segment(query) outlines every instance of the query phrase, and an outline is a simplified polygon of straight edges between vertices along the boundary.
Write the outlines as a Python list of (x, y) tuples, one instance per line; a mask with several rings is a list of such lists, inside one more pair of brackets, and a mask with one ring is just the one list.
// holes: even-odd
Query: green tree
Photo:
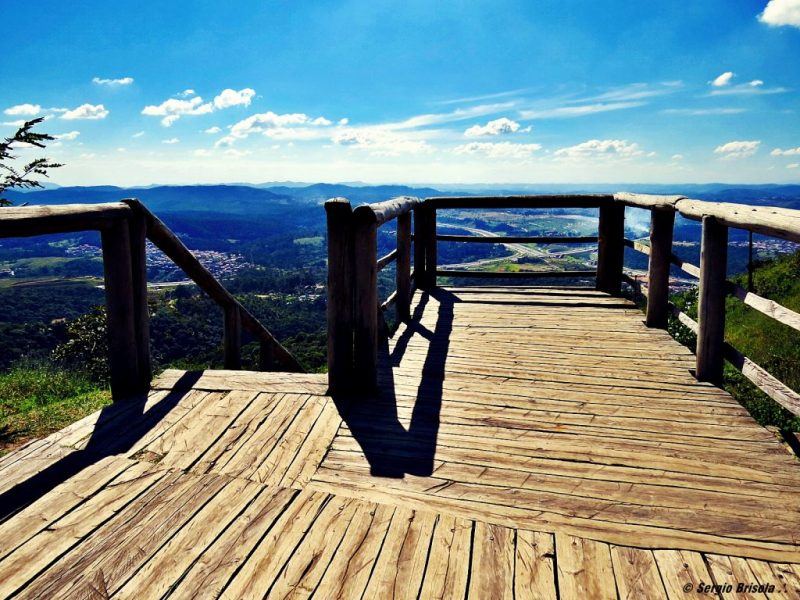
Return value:
[(37, 158), (16, 169), (11, 163), (19, 158), (12, 153), (12, 146), (21, 147), (32, 146), (45, 149), (45, 142), (52, 141), (53, 137), (47, 134), (34, 132), (33, 128), (45, 119), (41, 117), (24, 123), (13, 136), (4, 139), (0, 144), (0, 170), (2, 174), (0, 181), (0, 206), (7, 206), (12, 203), (4, 197), (6, 191), (10, 189), (27, 189), (43, 187), (36, 177), (47, 177), (49, 170), (63, 166), (46, 158)]

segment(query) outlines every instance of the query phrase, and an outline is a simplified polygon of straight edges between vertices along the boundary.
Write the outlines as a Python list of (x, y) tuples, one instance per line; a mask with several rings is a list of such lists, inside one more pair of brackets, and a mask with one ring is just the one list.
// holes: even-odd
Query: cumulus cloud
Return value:
[(188, 88), (190, 89), (186, 89), (178, 94), (177, 95), (181, 97), (185, 97), (194, 96), (196, 93), (194, 89)]
[(212, 103), (203, 103), (201, 96), (196, 96), (188, 100), (183, 100), (172, 98), (165, 101), (158, 105), (149, 105), (144, 107), (141, 114), (149, 116), (162, 116), (161, 123), (164, 127), (169, 127), (183, 115), (198, 115), (207, 114), (213, 111), (213, 107)]
[(34, 116), (42, 112), (42, 107), (37, 104), (24, 103), (7, 108), (3, 111), (6, 115), (17, 116)]
[(221, 132), (222, 130), (219, 126), (214, 126), (203, 130), (204, 133), (209, 134), (216, 134)]
[(256, 93), (252, 88), (247, 88), (237, 91), (229, 88), (224, 90), (214, 98), (214, 106), (219, 109), (223, 109), (235, 106), (249, 106)]
[(69, 120), (96, 120), (103, 119), (110, 113), (102, 104), (94, 105), (86, 103), (74, 109), (65, 111), (61, 116), (62, 119)]
[(369, 151), (372, 155), (383, 156), (397, 156), (403, 154), (420, 154), (433, 152), (434, 148), (424, 139), (418, 139), (412, 136), (400, 134), (392, 130), (380, 127), (368, 127), (356, 128), (351, 127), (337, 130), (330, 139), (336, 144)]
[(23, 126), (24, 125), (26, 121), (23, 119), (20, 120), (8, 121), (0, 123), (4, 126), (18, 127), (18, 128)]
[(576, 145), (559, 149), (555, 153), (556, 157), (576, 159), (612, 157), (623, 158), (631, 158), (643, 155), (644, 153), (636, 143), (631, 143), (626, 140), (612, 139), (598, 140), (600, 139), (593, 139)]
[(773, 156), (791, 156), (800, 155), (800, 147), (796, 147), (794, 148), (783, 149), (777, 148), (773, 149), (770, 154)]
[(758, 17), (761, 22), (771, 26), (791, 26), (800, 28), (800, 0), (770, 0), (764, 10)]
[(131, 77), (127, 76), (120, 78), (105, 78), (95, 77), (91, 80), (94, 84), (106, 86), (111, 87), (117, 87), (131, 85), (135, 80)]
[(229, 134), (217, 141), (217, 146), (228, 146), (233, 144), (236, 140), (245, 139), (253, 134), (260, 133), (267, 137), (286, 140), (293, 139), (318, 139), (328, 135), (315, 129), (330, 126), (333, 122), (323, 117), (313, 118), (303, 113), (293, 113), (279, 114), (269, 111), (264, 113), (255, 114), (240, 121), (231, 126)]
[(452, 151), (456, 154), (482, 154), (489, 158), (498, 159), (525, 159), (529, 158), (537, 151), (541, 149), (541, 144), (527, 143), (529, 144), (506, 142), (473, 142), (458, 146)]
[(722, 155), (722, 158), (727, 159), (745, 158), (754, 155), (758, 149), (761, 143), (760, 141), (730, 141), (715, 148), (714, 153)]
[(174, 137), (172, 138), (162, 140), (162, 143), (170, 145), (179, 143), (180, 142), (179, 138)]
[(80, 135), (80, 131), (73, 131), (65, 133), (52, 136), (57, 140), (64, 140), (71, 141), (76, 139)]
[(763, 85), (764, 84), (763, 80), (756, 79), (749, 82), (748, 85), (752, 87), (759, 87)]
[(487, 122), (487, 125), (475, 125), (465, 130), (464, 135), (468, 137), (495, 136), (500, 135), (511, 134), (517, 132), (530, 132), (531, 126), (521, 129), (519, 123), (504, 117)]
[(732, 71), (727, 71), (718, 76), (710, 82), (713, 87), (721, 87), (728, 86), (731, 82), (735, 75)]

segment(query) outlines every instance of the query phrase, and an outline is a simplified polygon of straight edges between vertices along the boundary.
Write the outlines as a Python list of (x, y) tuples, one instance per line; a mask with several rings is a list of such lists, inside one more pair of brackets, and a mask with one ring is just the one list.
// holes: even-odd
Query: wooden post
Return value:
[(648, 290), (646, 316), (646, 326), (651, 327), (666, 328), (668, 319), (669, 285), (675, 212), (671, 209), (652, 209), (651, 214), (650, 249), (648, 272)]
[(353, 359), (353, 234), (352, 211), (349, 201), (343, 198), (337, 198), (326, 201), (328, 252), (327, 298), (327, 349), (328, 383), (331, 394), (346, 389), (352, 381)]
[(398, 216), (397, 221), (397, 243), (396, 276), (397, 299), (396, 304), (397, 317), (399, 321), (407, 321), (410, 317), (410, 300), (411, 286), (410, 275), (411, 253), (411, 213), (407, 212)]
[(436, 286), (437, 253), (436, 230), (436, 210), (430, 205), (425, 204), (421, 207), (424, 214), (423, 229), (421, 233), (424, 239), (423, 243), (425, 259), (425, 269), (424, 278), (419, 280), (418, 284), (421, 289), (430, 290)]
[(717, 383), (722, 380), (724, 357), (725, 302), (726, 293), (725, 289), (727, 262), (728, 230), (726, 226), (722, 225), (713, 217), (705, 216), (702, 220), (702, 231), (698, 311), (698, 327), (696, 365), (696, 376), (699, 380)]
[(228, 304), (223, 308), (224, 312), (223, 345), (224, 369), (241, 370), (241, 314), (238, 305), (234, 304)]
[(368, 205), (358, 207), (353, 213), (354, 217), (354, 351), (355, 384), (364, 391), (371, 391), (377, 386), (378, 313), (377, 278), (377, 227), (374, 213)]
[(149, 312), (148, 301), (146, 251), (146, 222), (143, 214), (135, 210), (129, 222), (130, 233), (134, 311), (133, 316), (137, 342), (137, 350), (140, 385), (140, 392), (148, 392), (152, 376), (152, 371), (150, 347)]
[(139, 357), (135, 319), (134, 286), (132, 272), (131, 243), (128, 221), (120, 219), (101, 231), (105, 285), (110, 374), (112, 397), (117, 401), (135, 396), (142, 391), (141, 386), (142, 379), (138, 363)]
[(596, 285), (597, 289), (618, 296), (621, 292), (622, 275), (624, 256), (624, 215), (625, 207), (621, 205), (604, 205), (599, 208), (598, 251)]
[(426, 280), (425, 249), (425, 222), (427, 214), (424, 203), (414, 208), (413, 212), (414, 232), (414, 275), (417, 288), (422, 289)]

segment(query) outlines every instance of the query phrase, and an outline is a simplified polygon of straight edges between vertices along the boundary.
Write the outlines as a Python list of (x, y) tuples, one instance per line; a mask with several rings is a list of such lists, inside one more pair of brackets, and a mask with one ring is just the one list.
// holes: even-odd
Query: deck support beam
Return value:
[(698, 380), (719, 383), (722, 379), (724, 360), (724, 340), (728, 228), (720, 223), (715, 217), (707, 216), (702, 218), (702, 232), (698, 310), (698, 327), (696, 365), (696, 376)]
[(663, 328), (667, 327), (669, 309), (669, 280), (671, 264), (672, 247), (675, 212), (671, 209), (652, 209), (651, 214), (650, 249), (648, 271), (648, 287), (646, 317), (646, 325), (650, 327)]
[(613, 295), (619, 295), (621, 290), (624, 256), (624, 225), (625, 207), (621, 205), (601, 205), (599, 209), (598, 244), (598, 253), (596, 285), (597, 289)]

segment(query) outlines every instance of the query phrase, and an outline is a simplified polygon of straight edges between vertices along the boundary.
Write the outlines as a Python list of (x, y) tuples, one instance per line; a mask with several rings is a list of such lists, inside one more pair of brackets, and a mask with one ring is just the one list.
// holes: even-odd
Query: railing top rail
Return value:
[(381, 225), (401, 215), (410, 211), (416, 206), (422, 203), (422, 200), (416, 197), (406, 196), (401, 196), (380, 202), (360, 205), (354, 210), (354, 214), (360, 219), (374, 220), (377, 226)]
[(596, 208), (614, 203), (614, 197), (610, 194), (566, 194), (542, 195), (472, 196), (436, 197), (425, 198), (425, 204), (438, 209), (454, 208), (459, 209), (512, 208)]
[(102, 229), (111, 224), (114, 220), (130, 216), (131, 210), (124, 202), (96, 204), (70, 204), (60, 205), (8, 207), (0, 209), (0, 237), (26, 237), (49, 234)]
[(734, 203), (713, 202), (692, 199), (682, 196), (660, 196), (643, 194), (619, 193), (613, 195), (616, 201), (628, 206), (650, 209), (674, 209), (684, 217), (695, 220), (701, 220), (705, 217), (714, 217), (721, 225), (741, 229), (800, 243), (800, 210), (768, 206), (756, 206)]

